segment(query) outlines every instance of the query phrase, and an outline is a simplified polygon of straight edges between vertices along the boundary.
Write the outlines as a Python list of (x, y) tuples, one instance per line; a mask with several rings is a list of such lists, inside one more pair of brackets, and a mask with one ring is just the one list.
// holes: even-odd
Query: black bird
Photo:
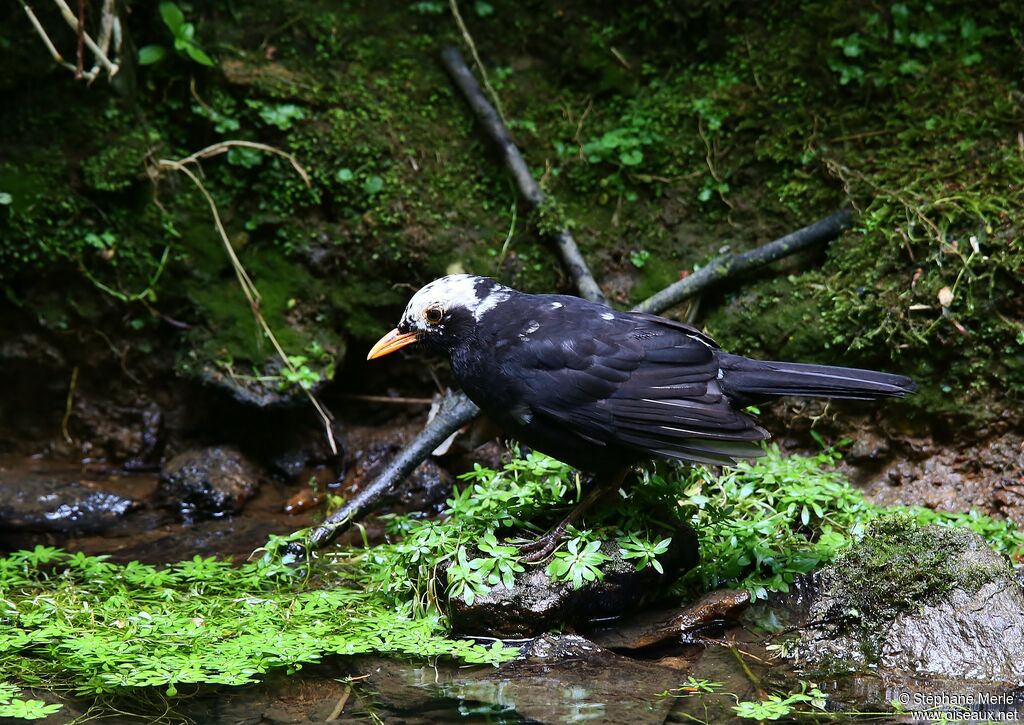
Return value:
[(617, 487), (633, 464), (659, 456), (722, 466), (762, 454), (758, 442), (771, 437), (744, 408), (751, 404), (786, 395), (857, 399), (904, 396), (916, 387), (908, 377), (867, 370), (810, 364), (754, 360), (722, 351), (713, 339), (690, 325), (649, 314), (619, 311), (572, 296), (524, 294), (485, 277), (459, 274), (441, 278), (421, 288), (410, 300), (398, 326), (374, 345), (367, 357), (371, 360), (415, 343), (450, 356), (452, 373), (469, 397), (513, 438), (595, 476), (596, 486), (569, 517), (533, 546), (534, 560), (541, 560), (553, 551), (569, 523), (607, 487)]

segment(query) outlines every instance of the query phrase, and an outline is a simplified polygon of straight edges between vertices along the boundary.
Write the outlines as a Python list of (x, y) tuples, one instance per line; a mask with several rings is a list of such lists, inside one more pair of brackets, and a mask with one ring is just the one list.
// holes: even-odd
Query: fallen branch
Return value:
[(310, 549), (319, 548), (347, 529), (353, 522), (367, 511), (372, 504), (404, 478), (421, 463), (443, 442), (453, 433), (472, 421), (480, 413), (480, 409), (461, 392), (447, 394), (442, 401), (437, 413), (412, 442), (402, 449), (370, 483), (310, 533), (307, 545)]
[(842, 209), (804, 228), (744, 253), (719, 257), (698, 271), (658, 292), (636, 306), (633, 311), (658, 314), (713, 285), (802, 250), (831, 241), (850, 225), (853, 212), (849, 209)]
[[(459, 50), (454, 47), (446, 47), (441, 54), (442, 63), (454, 82), (463, 94), (486, 134), (496, 145), (501, 155), (503, 163), (510, 173), (523, 199), (535, 210), (545, 202), (545, 196), (534, 178), (496, 110), (488, 100), (466, 64)], [(606, 298), (591, 273), (570, 231), (563, 227), (553, 235), (557, 250), (564, 265), (581, 297), (594, 302), (606, 303)]]

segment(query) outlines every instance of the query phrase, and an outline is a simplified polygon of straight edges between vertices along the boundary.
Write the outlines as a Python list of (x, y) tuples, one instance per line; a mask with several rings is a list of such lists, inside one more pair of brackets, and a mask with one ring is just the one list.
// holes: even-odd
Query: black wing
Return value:
[(543, 324), (528, 340), (508, 352), (525, 372), (517, 383), (519, 398), (533, 416), (539, 416), (568, 429), (591, 444), (621, 446), (643, 454), (716, 464), (727, 464), (762, 453), (754, 442), (770, 437), (750, 416), (733, 409), (720, 387), (719, 351), (714, 341), (691, 326), (650, 315), (606, 312), (597, 315), (573, 316), (575, 324), (569, 330), (565, 324)]

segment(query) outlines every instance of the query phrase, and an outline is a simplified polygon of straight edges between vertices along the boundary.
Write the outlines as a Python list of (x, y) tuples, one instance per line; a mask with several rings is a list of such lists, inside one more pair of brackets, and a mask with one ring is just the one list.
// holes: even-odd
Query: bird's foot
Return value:
[(546, 560), (558, 547), (565, 538), (565, 530), (557, 527), (556, 528), (530, 542), (525, 543), (518, 546), (519, 553), (521, 561), (528, 564), (538, 564)]

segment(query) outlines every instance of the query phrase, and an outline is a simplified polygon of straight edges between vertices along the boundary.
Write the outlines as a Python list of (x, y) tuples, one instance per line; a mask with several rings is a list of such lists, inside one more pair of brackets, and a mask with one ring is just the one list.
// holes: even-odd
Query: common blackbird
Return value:
[(568, 524), (607, 487), (618, 485), (633, 464), (659, 456), (722, 466), (763, 453), (758, 442), (771, 437), (744, 408), (752, 404), (785, 395), (857, 399), (904, 396), (916, 387), (908, 377), (867, 370), (810, 364), (754, 360), (722, 351), (713, 339), (690, 325), (650, 314), (619, 311), (572, 296), (522, 293), (485, 277), (456, 273), (424, 285), (410, 300), (398, 326), (374, 345), (367, 357), (372, 360), (415, 343), (450, 356), (452, 373), (470, 399), (509, 434), (525, 444), (595, 476), (596, 486), (571, 515), (534, 546), (535, 559), (544, 558), (554, 549)]

